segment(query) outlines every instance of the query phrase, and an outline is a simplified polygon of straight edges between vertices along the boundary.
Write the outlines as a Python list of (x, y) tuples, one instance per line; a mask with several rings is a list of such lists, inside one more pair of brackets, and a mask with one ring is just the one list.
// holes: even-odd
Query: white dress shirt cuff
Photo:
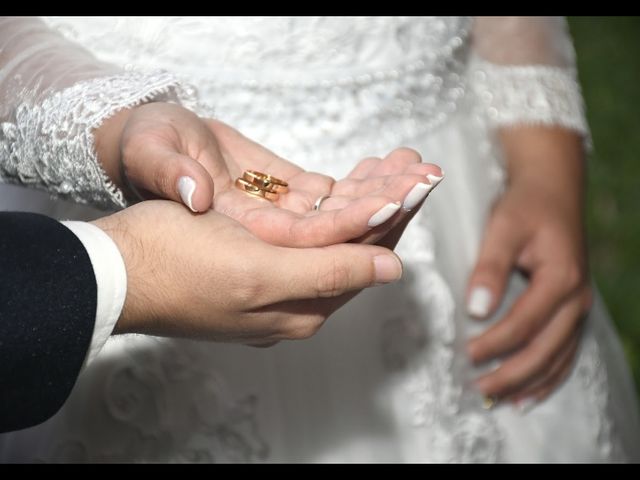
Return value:
[(63, 221), (62, 223), (76, 235), (86, 249), (94, 271), (97, 287), (97, 297), (96, 320), (90, 347), (85, 362), (85, 367), (95, 359), (111, 334), (120, 315), (125, 301), (127, 289), (127, 276), (124, 261), (116, 244), (106, 233), (96, 226), (90, 223), (75, 221)]

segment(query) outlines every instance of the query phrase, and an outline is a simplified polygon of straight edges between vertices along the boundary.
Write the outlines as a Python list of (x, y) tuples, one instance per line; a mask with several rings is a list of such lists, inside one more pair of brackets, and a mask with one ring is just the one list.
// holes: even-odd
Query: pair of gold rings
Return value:
[(273, 201), (277, 200), (280, 194), (285, 194), (288, 190), (288, 183), (271, 175), (252, 170), (246, 170), (241, 177), (237, 178), (235, 184), (238, 188), (251, 195)]

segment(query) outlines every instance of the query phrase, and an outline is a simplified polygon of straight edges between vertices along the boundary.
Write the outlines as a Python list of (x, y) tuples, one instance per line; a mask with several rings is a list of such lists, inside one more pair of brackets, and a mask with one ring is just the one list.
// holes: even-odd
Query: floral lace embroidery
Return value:
[[(455, 375), (459, 359), (456, 349), (455, 304), (450, 289), (434, 265), (434, 239), (428, 224), (428, 215), (421, 211), (406, 231), (398, 247), (398, 253), (408, 261), (401, 288), (414, 292), (415, 305), (403, 304), (401, 309), (388, 315), (382, 326), (380, 338), (384, 365), (399, 376), (401, 384), (410, 401), (413, 426), (428, 431), (429, 450), (424, 452), (424, 459), (440, 462), (493, 462), (499, 459), (502, 439), (494, 419), (478, 405), (467, 405), (459, 376)], [(421, 274), (411, 275), (414, 268)]]
[(121, 349), (116, 358), (98, 358), (91, 368), (97, 370), (99, 377), (90, 389), (89, 398), (81, 396), (72, 400), (79, 403), (98, 402), (97, 408), (93, 408), (93, 421), (98, 425), (107, 422), (109, 435), (103, 437), (83, 431), (84, 426), (74, 421), (73, 427), (64, 430), (68, 436), (59, 440), (44, 457), (63, 462), (204, 462), (248, 462), (263, 461), (269, 456), (269, 447), (259, 431), (258, 416), (258, 398), (253, 394), (236, 395), (221, 375), (210, 368), (201, 368), (206, 362), (206, 351), (210, 346), (187, 341), (161, 339), (150, 337), (129, 336), (115, 340)]
[[(233, 18), (210, 22), (185, 18), (154, 18), (145, 21), (143, 28), (134, 27), (128, 19), (91, 19), (83, 21), (96, 26), (79, 32), (69, 19), (55, 19), (47, 21), (68, 37), (80, 40), (100, 59), (128, 68), (167, 68), (198, 87), (200, 97), (216, 109), (201, 103), (197, 109), (200, 115), (215, 116), (285, 157), (314, 169), (325, 167), (328, 157), (343, 165), (371, 152), (385, 152), (440, 125), (454, 112), (465, 94), (464, 73), (469, 47), (468, 36), (472, 21), (469, 17), (429, 17), (418, 20), (411, 17), (371, 18)], [(194, 43), (211, 45), (210, 49), (193, 49)]]
[(100, 164), (94, 148), (93, 130), (97, 128), (107, 119), (120, 110), (150, 101), (179, 101), (194, 104), (189, 90), (181, 87), (174, 76), (163, 72), (142, 73), (138, 72), (128, 72), (122, 74), (83, 81), (63, 90), (53, 93), (40, 102), (26, 99), (35, 97), (35, 92), (23, 95), (24, 101), (16, 109), (14, 122), (2, 122), (0, 134), (0, 177), (5, 181), (45, 189), (58, 196), (108, 209), (125, 207), (127, 203), (122, 192), (110, 180)]
[(505, 126), (521, 123), (563, 126), (574, 130), (588, 137), (588, 130), (580, 88), (574, 69), (545, 66), (500, 66), (474, 58), (471, 68), (471, 78), (470, 87), (478, 99), (483, 112), (492, 126)]
[(584, 338), (582, 347), (583, 351), (576, 366), (576, 373), (584, 389), (588, 393), (587, 398), (593, 411), (592, 419), (594, 423), (594, 437), (599, 448), (603, 459), (607, 459), (611, 461), (628, 461), (621, 444), (619, 436), (614, 434), (614, 426), (609, 413), (609, 407), (608, 396), (610, 392), (606, 367), (603, 363), (600, 349), (596, 341), (592, 338)]

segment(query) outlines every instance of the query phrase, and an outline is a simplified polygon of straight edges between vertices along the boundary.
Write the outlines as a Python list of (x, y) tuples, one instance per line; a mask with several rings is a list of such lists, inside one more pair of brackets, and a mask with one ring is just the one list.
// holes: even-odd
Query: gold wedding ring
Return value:
[(246, 170), (243, 174), (243, 179), (255, 185), (264, 190), (274, 193), (286, 193), (288, 190), (288, 183), (283, 180), (279, 179), (268, 174), (252, 170)]
[(238, 188), (251, 195), (258, 197), (264, 198), (271, 201), (278, 200), (279, 194), (269, 190), (263, 189), (252, 183), (248, 181), (243, 178), (237, 178), (235, 184)]

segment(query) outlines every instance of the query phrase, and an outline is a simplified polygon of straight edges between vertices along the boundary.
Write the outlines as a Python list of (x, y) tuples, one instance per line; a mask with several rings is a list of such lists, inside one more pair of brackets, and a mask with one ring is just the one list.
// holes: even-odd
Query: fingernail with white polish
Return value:
[(444, 172), (440, 172), (443, 174), (441, 176), (437, 176), (432, 174), (428, 174), (427, 177), (431, 184), (431, 188), (433, 189), (434, 188), (443, 180), (444, 176)]
[(179, 178), (177, 186), (178, 186), (178, 190), (182, 200), (193, 212), (197, 212), (192, 203), (192, 198), (196, 188), (196, 184), (193, 178), (187, 176), (183, 176)]
[(382, 208), (371, 217), (368, 222), (368, 227), (374, 227), (378, 226), (382, 224), (391, 218), (399, 209), (401, 205), (398, 203), (389, 203)]
[(376, 285), (386, 284), (400, 279), (402, 275), (402, 264), (394, 255), (379, 255), (374, 258), (375, 280)]
[(492, 296), (491, 292), (488, 288), (480, 286), (481, 287), (474, 287), (470, 295), (467, 307), (469, 315), (480, 318), (487, 316), (491, 304)]
[(517, 408), (520, 414), (524, 415), (528, 413), (536, 406), (537, 402), (535, 399), (531, 398), (526, 398), (526, 399), (519, 401), (516, 405)]
[(431, 189), (433, 188), (432, 185), (424, 183), (417, 183), (407, 195), (404, 200), (402, 207), (405, 211), (409, 211), (414, 208), (424, 200)]

